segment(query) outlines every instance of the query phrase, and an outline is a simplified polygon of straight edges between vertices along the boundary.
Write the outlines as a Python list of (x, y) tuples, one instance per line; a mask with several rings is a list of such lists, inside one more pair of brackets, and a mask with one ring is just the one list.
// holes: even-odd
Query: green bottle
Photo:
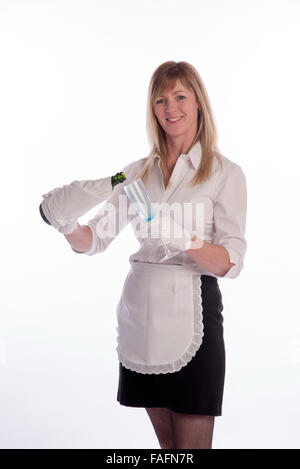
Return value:
[(124, 172), (119, 172), (112, 176), (111, 179), (112, 187), (113, 187), (118, 184), (124, 182), (122, 181), (126, 180), (126, 176)]

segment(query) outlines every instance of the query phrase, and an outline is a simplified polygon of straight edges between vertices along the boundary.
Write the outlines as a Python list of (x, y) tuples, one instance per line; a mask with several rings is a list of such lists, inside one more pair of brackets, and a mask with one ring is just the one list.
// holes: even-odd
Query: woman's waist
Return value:
[(217, 276), (202, 274), (197, 267), (192, 265), (172, 264), (152, 263), (148, 262), (136, 261), (130, 261), (131, 269), (136, 272), (147, 273), (152, 273), (156, 274), (161, 273), (170, 273), (186, 275), (190, 274), (191, 275), (195, 275), (199, 277), (204, 281), (208, 282), (212, 284), (217, 284)]
[(165, 272), (163, 271), (188, 273), (215, 278), (216, 276), (202, 267), (202, 266), (193, 260), (184, 252), (180, 252), (165, 262), (159, 262), (165, 255), (165, 251), (161, 245), (161, 251), (157, 248), (150, 245), (141, 245), (139, 250), (129, 256), (129, 262), (133, 268), (139, 268), (144, 270), (143, 267), (149, 271), (158, 272)]

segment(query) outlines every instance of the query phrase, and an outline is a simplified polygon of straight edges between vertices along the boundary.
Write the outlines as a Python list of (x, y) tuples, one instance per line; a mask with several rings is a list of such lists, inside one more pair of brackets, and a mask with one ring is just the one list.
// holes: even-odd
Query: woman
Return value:
[[(125, 184), (119, 184), (100, 212), (84, 226), (80, 226), (71, 233), (65, 235), (74, 251), (90, 255), (104, 251), (119, 232), (131, 221), (140, 244), (140, 249), (129, 257), (131, 268), (126, 278), (118, 307), (118, 334), (119, 382), (117, 400), (121, 405), (145, 408), (152, 423), (161, 448), (211, 448), (215, 416), (221, 416), (225, 370), (225, 352), (223, 336), (222, 296), (218, 284), (218, 277), (236, 278), (242, 269), (246, 248), (245, 234), (247, 201), (245, 176), (240, 166), (219, 153), (216, 143), (216, 130), (208, 97), (203, 82), (194, 67), (188, 63), (168, 61), (160, 65), (154, 72), (149, 85), (147, 109), (147, 130), (152, 149), (149, 156), (132, 162), (123, 169), (127, 179)], [(146, 225), (131, 211), (123, 186), (141, 177), (153, 202), (164, 208), (163, 217), (156, 217)], [(118, 220), (115, 233), (108, 234), (106, 230), (112, 219), (107, 214), (110, 208)], [(167, 246), (176, 253), (172, 258), (160, 263), (164, 253), (161, 243), (162, 238)], [(172, 217), (166, 208), (182, 207), (186, 203), (192, 210), (182, 216), (184, 210), (178, 211)], [(179, 235), (173, 235), (178, 227), (182, 228)], [(200, 205), (202, 218), (197, 211)], [(171, 230), (166, 231), (166, 223)]]

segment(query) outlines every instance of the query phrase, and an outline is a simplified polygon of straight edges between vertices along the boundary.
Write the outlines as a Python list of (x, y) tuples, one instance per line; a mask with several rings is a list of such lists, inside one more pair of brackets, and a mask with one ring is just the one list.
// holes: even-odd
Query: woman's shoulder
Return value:
[(147, 159), (147, 157), (143, 157), (143, 158), (138, 159), (131, 162), (126, 165), (123, 169), (124, 173), (125, 171), (126, 176), (132, 175), (138, 172), (143, 166)]
[(231, 172), (235, 172), (235, 171), (244, 173), (242, 168), (241, 165), (225, 156), (225, 155), (221, 154), (220, 156), (221, 156), (222, 165), (221, 167), (220, 162), (215, 156), (214, 166), (213, 168), (216, 173), (230, 174)]

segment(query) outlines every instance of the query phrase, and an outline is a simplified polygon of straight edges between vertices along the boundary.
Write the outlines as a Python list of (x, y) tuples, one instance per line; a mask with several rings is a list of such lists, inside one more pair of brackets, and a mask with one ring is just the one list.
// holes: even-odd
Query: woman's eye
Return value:
[[(156, 104), (158, 104), (163, 101), (165, 100), (162, 98), (160, 99), (157, 101), (156, 100)], [(180, 98), (186, 98), (184, 96), (180, 95), (176, 97)]]

